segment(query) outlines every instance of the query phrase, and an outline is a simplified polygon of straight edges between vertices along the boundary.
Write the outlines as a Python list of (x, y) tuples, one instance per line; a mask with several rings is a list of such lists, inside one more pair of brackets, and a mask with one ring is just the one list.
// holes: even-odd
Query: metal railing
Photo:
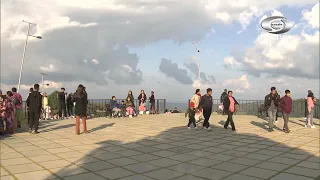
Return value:
[[(264, 104), (264, 100), (237, 100), (240, 105), (237, 114), (250, 115), (259, 115), (259, 109), (262, 103), (263, 104)], [(293, 103), (293, 109), (290, 115), (293, 117), (306, 117), (307, 111), (307, 105), (305, 101), (303, 100), (294, 100)], [(213, 112), (219, 112), (220, 99), (213, 99)], [(315, 104), (314, 111), (314, 117), (319, 118), (320, 118), (320, 106), (319, 104)], [(188, 104), (190, 103), (190, 99), (189, 98)]]
[[(105, 116), (106, 110), (106, 105), (109, 104), (110, 104), (111, 99), (89, 99), (88, 102), (87, 109), (87, 113), (89, 116), (100, 117)], [(156, 113), (164, 113), (164, 112), (166, 108), (166, 99), (156, 99), (155, 102), (155, 107)], [(23, 102), (23, 106), (25, 117), (26, 119), (27, 117), (27, 109), (25, 102)], [(146, 99), (146, 109), (149, 110), (150, 110), (151, 104), (148, 99), (147, 101)], [(135, 109), (138, 110), (138, 102), (139, 102), (136, 98), (134, 101)], [(125, 101), (125, 99), (117, 99), (117, 101), (119, 104), (123, 101)], [(55, 109), (51, 109), (52, 111)]]

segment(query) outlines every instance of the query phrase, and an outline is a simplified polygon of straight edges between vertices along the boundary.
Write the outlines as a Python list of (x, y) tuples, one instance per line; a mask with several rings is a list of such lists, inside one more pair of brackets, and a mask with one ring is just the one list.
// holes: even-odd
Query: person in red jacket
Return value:
[(288, 127), (289, 115), (290, 114), (292, 110), (293, 100), (292, 101), (290, 90), (286, 90), (285, 92), (285, 96), (282, 97), (280, 101), (280, 106), (282, 110), (283, 113), (284, 123), (283, 131), (286, 133), (289, 133), (290, 131)]

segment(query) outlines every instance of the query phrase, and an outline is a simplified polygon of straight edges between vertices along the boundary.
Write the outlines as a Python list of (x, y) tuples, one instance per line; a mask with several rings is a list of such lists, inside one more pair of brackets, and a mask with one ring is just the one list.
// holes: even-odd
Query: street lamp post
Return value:
[(43, 90), (45, 85), (48, 86), (50, 85), (48, 84), (44, 84), (44, 76), (49, 74), (44, 73), (40, 73), (42, 76), (42, 80), (41, 85), (42, 83), (42, 88)]
[(24, 21), (21, 21), (28, 24), (28, 27), (26, 39), (24, 44), (24, 48), (21, 62), (21, 66), (20, 71), (18, 85), (18, 93), (20, 89), (20, 87), (22, 74), (24, 62), (26, 50), (28, 41), (28, 37), (30, 36), (32, 37), (36, 37), (38, 39), (42, 39), (42, 37), (40, 36), (35, 36), (28, 34), (30, 33), (30, 29), (31, 25), (36, 25), (36, 24), (22, 20)]
[(200, 85), (199, 89), (201, 90), (201, 78), (200, 65), (199, 56), (199, 52), (200, 52), (198, 48), (198, 41), (191, 43), (196, 45), (196, 49), (197, 53), (196, 58), (198, 70), (198, 75), (199, 87)]

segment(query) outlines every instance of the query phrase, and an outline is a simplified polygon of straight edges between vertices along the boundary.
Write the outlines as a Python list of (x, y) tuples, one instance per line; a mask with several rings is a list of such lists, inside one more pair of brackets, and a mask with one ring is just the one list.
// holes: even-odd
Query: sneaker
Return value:
[(236, 129), (232, 129), (232, 131), (236, 131)]
[(205, 127), (201, 128), (204, 130), (207, 130), (207, 128)]
[(192, 128), (188, 127), (186, 128), (189, 130)]
[(226, 126), (223, 127), (226, 129), (228, 129), (228, 127)]
[(270, 127), (268, 131), (270, 132), (272, 132), (275, 131), (271, 128)]
[(213, 128), (209, 127), (208, 126), (207, 131), (211, 131), (212, 129)]
[(273, 122), (278, 123), (277, 119), (276, 121)]
[(285, 130), (287, 131), (283, 131), (286, 133), (290, 133), (290, 130)]
[(311, 127), (312, 128), (316, 128), (313, 124)]
[(34, 134), (39, 134), (39, 132), (37, 131), (35, 131)]
[(306, 128), (309, 126), (305, 125), (303, 126)]
[(32, 129), (29, 129), (28, 132), (31, 133), (32, 133)]
[(198, 128), (196, 127), (193, 129), (198, 130)]

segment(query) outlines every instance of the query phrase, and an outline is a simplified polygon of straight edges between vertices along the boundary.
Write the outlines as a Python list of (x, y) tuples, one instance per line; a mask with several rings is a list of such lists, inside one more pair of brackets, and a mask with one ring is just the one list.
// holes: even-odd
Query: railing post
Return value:
[(159, 99), (155, 100), (157, 101), (157, 113), (160, 114), (159, 107), (160, 106), (159, 103)]
[(166, 99), (164, 99), (164, 109), (163, 110), (167, 109), (166, 108)]

